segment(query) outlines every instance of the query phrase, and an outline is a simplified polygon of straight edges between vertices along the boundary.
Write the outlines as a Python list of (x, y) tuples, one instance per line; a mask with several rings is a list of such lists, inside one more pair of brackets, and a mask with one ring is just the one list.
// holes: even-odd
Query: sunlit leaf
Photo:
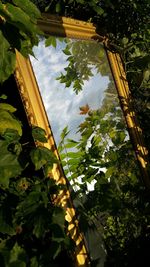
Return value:
[(35, 169), (38, 170), (43, 166), (46, 164), (50, 164), (50, 165), (54, 163), (57, 163), (58, 161), (54, 155), (54, 153), (52, 151), (45, 147), (40, 147), (40, 146), (36, 148), (32, 150), (31, 150), (30, 154), (31, 158), (32, 161), (35, 166)]
[(22, 129), (20, 121), (19, 121), (15, 118), (14, 117), (11, 113), (5, 110), (1, 109), (0, 110), (0, 116), (1, 120), (0, 125), (0, 134), (4, 134), (4, 132), (8, 129), (13, 129), (17, 131), (20, 136), (22, 135)]

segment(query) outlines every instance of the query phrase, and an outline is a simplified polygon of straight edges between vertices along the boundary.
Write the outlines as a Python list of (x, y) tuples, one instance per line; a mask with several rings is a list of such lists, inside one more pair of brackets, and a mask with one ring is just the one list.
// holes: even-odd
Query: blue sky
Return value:
[(62, 51), (62, 47), (64, 47), (64, 44), (60, 42), (56, 49), (52, 46), (45, 48), (43, 41), (39, 43), (39, 46), (34, 48), (35, 58), (31, 57), (32, 64), (37, 80), (44, 103), (48, 116), (54, 135), (57, 145), (58, 143), (60, 134), (64, 127), (68, 125), (70, 130), (70, 134), (69, 138), (79, 138), (76, 133), (78, 125), (84, 120), (84, 116), (79, 115), (79, 107), (83, 106), (87, 104), (93, 109), (96, 109), (100, 107), (102, 100), (104, 96), (104, 92), (108, 85), (109, 81), (109, 77), (103, 75), (103, 77), (94, 70), (95, 74), (89, 81), (85, 81), (82, 91), (77, 95), (73, 92), (72, 88), (65, 88), (65, 85), (56, 80), (56, 79), (64, 69), (67, 65), (67, 57)]

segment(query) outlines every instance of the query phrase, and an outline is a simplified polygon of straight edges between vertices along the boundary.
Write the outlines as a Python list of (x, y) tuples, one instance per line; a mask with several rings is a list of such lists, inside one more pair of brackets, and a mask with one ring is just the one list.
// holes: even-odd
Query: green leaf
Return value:
[(39, 267), (39, 265), (36, 257), (34, 257), (29, 261), (31, 262), (30, 267)]
[(70, 139), (65, 140), (68, 142), (65, 144), (65, 148), (73, 148), (77, 146), (78, 144), (78, 142), (74, 140)]
[(96, 13), (101, 16), (104, 12), (104, 11), (101, 7), (97, 6), (94, 6), (93, 8)]
[(124, 37), (122, 40), (122, 44), (125, 45), (127, 45), (129, 41), (127, 37)]
[(45, 216), (43, 219), (43, 214), (38, 214), (40, 215), (36, 216), (34, 225), (33, 234), (38, 238), (42, 237), (45, 229)]
[(54, 210), (52, 217), (52, 224), (56, 224), (62, 226), (63, 227), (64, 226), (65, 218), (65, 214), (64, 210), (60, 207), (55, 207)]
[(16, 63), (16, 57), (14, 52), (11, 48), (10, 50), (10, 45), (3, 35), (0, 29), (0, 83), (2, 83), (14, 72)]
[(27, 13), (26, 13), (20, 8), (16, 6), (14, 6), (8, 3), (6, 6), (6, 10), (7, 10), (9, 14), (9, 18), (8, 22), (14, 25), (22, 31), (27, 34), (29, 34), (29, 36), (33, 36), (33, 32), (34, 33), (40, 34), (41, 32), (36, 25), (36, 24), (33, 23)]
[(58, 3), (56, 5), (56, 13), (60, 13), (61, 9), (61, 5), (62, 4)]
[(1, 153), (0, 160), (0, 184), (4, 186), (4, 187), (8, 187), (9, 185), (9, 179), (17, 176), (21, 174), (22, 169), (18, 161), (17, 155), (13, 154), (7, 150), (7, 142), (5, 141), (1, 141), (0, 139), (0, 149)]
[(15, 5), (19, 7), (26, 13), (31, 17), (32, 20), (33, 18), (36, 19), (41, 17), (41, 14), (38, 8), (29, 0), (22, 0), (24, 1), (16, 0), (12, 0), (12, 1)]
[(70, 53), (69, 49), (65, 48), (67, 49), (62, 50), (65, 55), (71, 55), (71, 51)]
[(26, 254), (24, 249), (16, 243), (15, 244), (13, 248), (10, 252), (10, 257), (9, 261), (8, 266), (13, 267), (26, 267)]
[(0, 232), (4, 234), (13, 235), (15, 235), (16, 232), (15, 231), (12, 226), (13, 225), (8, 224), (5, 220), (4, 214), (3, 213), (1, 208), (0, 213)]
[(52, 45), (55, 49), (57, 45), (57, 41), (56, 37), (52, 36), (48, 37), (45, 41), (45, 47), (51, 46)]
[(17, 131), (20, 136), (22, 135), (22, 129), (20, 121), (19, 121), (9, 112), (5, 110), (1, 109), (0, 110), (0, 134), (4, 134), (4, 132), (8, 129), (13, 129)]
[(32, 135), (34, 140), (39, 141), (45, 143), (47, 142), (47, 138), (45, 137), (46, 133), (45, 130), (40, 127), (36, 126), (32, 126)]
[(53, 167), (53, 162), (49, 162), (45, 164), (44, 167), (44, 174), (47, 178), (49, 175), (49, 173), (50, 175)]
[(31, 150), (30, 154), (31, 158), (32, 161), (35, 166), (35, 169), (38, 170), (43, 166), (46, 164), (49, 164), (58, 163), (58, 161), (56, 157), (55, 157), (53, 152), (47, 148), (45, 147), (40, 147), (40, 146), (36, 148), (32, 150)]
[(3, 132), (2, 137), (9, 143), (10, 143), (14, 142), (19, 141), (20, 137), (21, 136), (17, 133), (19, 132), (13, 129), (6, 129), (4, 133)]
[(0, 109), (8, 111), (12, 113), (14, 113), (16, 111), (16, 107), (15, 109), (12, 105), (5, 103), (0, 103)]
[(83, 156), (83, 152), (77, 151), (75, 152), (67, 152), (67, 157), (71, 159), (79, 159), (77, 160), (81, 159), (81, 156)]
[(1, 256), (3, 257), (4, 261), (4, 265), (1, 266), (10, 267), (26, 267), (26, 255), (25, 250), (18, 245), (17, 242), (13, 245), (13, 242), (10, 246), (10, 243), (5, 240), (1, 242), (0, 247)]
[(7, 95), (3, 94), (0, 96), (0, 99), (6, 100), (7, 99)]
[(61, 135), (60, 136), (63, 141), (67, 135), (68, 135), (70, 131), (68, 130), (68, 126), (66, 126), (62, 131)]

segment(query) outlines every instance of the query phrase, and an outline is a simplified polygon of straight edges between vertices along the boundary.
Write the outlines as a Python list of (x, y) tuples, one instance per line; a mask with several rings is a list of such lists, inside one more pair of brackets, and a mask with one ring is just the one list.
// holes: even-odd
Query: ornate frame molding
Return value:
[[(64, 17), (56, 17), (44, 14), (42, 19), (39, 20), (39, 26), (46, 35), (53, 35), (58, 36), (92, 40), (97, 39), (101, 42), (103, 42), (105, 47), (108, 60), (113, 75), (121, 105), (126, 121), (131, 139), (141, 170), (145, 185), (150, 189), (150, 181), (147, 170), (148, 164), (147, 155), (148, 153), (144, 144), (142, 136), (142, 132), (138, 124), (133, 107), (133, 101), (130, 93), (128, 84), (122, 62), (119, 54), (110, 52), (105, 45), (107, 40), (105, 36), (101, 36), (96, 33), (96, 28), (93, 24)], [(53, 151), (59, 159), (59, 157), (54, 138), (51, 129), (38, 87), (34, 73), (29, 59), (26, 59), (17, 52), (16, 51), (17, 61), (15, 75), (18, 87), (28, 120), (29, 124), (33, 124), (41, 127), (45, 129), (49, 142), (44, 145), (53, 150)], [(80, 232), (73, 205), (65, 176), (64, 175), (61, 165), (55, 165), (52, 171), (53, 178), (59, 183), (66, 185), (66, 189), (61, 192), (57, 202), (65, 208), (66, 212), (66, 218), (69, 224), (68, 230), (72, 238), (76, 244), (76, 250), (74, 254), (76, 267), (86, 267), (90, 265), (90, 262), (83, 235)]]

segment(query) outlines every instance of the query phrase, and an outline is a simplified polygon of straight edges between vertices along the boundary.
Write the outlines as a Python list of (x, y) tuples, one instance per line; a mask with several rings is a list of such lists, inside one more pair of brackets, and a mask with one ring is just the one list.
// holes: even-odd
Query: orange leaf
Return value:
[(87, 104), (84, 106), (79, 107), (80, 111), (81, 116), (82, 115), (85, 115), (89, 112), (90, 108), (88, 104)]

